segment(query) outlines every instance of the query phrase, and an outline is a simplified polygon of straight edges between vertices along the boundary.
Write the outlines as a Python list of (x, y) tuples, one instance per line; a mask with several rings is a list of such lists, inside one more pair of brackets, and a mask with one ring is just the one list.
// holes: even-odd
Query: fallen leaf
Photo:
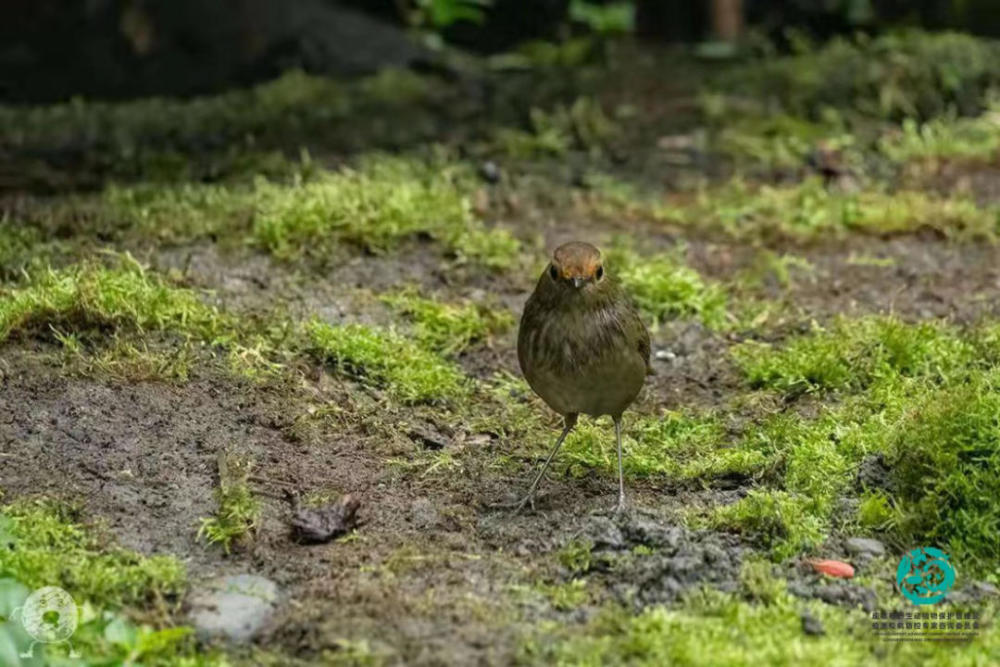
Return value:
[(296, 541), (303, 543), (324, 543), (348, 532), (358, 524), (357, 511), (360, 505), (360, 500), (349, 494), (342, 497), (337, 503), (316, 507), (307, 507), (296, 510), (290, 522)]

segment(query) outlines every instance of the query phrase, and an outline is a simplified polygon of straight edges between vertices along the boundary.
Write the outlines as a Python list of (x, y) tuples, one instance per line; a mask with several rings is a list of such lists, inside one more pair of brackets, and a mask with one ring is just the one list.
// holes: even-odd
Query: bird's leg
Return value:
[(622, 429), (621, 426), (621, 416), (614, 417), (614, 424), (618, 458), (619, 488), (618, 502), (614, 511), (616, 515), (626, 511), (626, 506), (623, 475)]
[(565, 425), (553, 448), (549, 454), (544, 464), (532, 483), (527, 493), (514, 510), (514, 514), (519, 513), (530, 501), (533, 505), (533, 498), (535, 490), (541, 479), (545, 473), (555, 455), (574, 426), (577, 420), (577, 414), (570, 414), (565, 416)]

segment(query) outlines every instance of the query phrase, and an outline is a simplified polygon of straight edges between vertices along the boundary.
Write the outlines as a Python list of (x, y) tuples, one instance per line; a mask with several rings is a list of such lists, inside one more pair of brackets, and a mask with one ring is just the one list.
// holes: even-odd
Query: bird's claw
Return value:
[(512, 515), (519, 515), (526, 505), (530, 505), (531, 511), (535, 512), (535, 502), (533, 496), (527, 496), (518, 501), (514, 502), (496, 503), (488, 506), (493, 509), (504, 510), (510, 510)]
[(533, 494), (526, 497), (519, 502), (514, 508), (512, 512), (513, 515), (519, 515), (526, 505), (530, 505), (531, 511), (535, 512), (535, 506), (534, 498)]

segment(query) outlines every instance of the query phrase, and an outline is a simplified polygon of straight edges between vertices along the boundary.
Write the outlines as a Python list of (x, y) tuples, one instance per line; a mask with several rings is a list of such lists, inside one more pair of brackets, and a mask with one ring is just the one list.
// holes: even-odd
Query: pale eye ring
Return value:
[(550, 265), (549, 270), (549, 274), (552, 280), (557, 280), (558, 278), (558, 272), (557, 268), (553, 265)]
[(604, 271), (603, 266), (599, 266), (596, 270), (595, 274), (598, 281), (602, 279), (604, 276)]

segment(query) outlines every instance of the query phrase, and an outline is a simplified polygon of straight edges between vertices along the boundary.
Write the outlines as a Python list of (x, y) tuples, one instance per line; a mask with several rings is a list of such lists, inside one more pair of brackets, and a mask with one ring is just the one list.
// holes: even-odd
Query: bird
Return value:
[(608, 415), (613, 419), (617, 447), (619, 492), (615, 515), (626, 510), (622, 455), (622, 415), (640, 393), (647, 374), (651, 374), (649, 333), (631, 300), (617, 279), (606, 271), (600, 250), (590, 243), (575, 241), (557, 247), (525, 305), (519, 325), (517, 348), (519, 364), (529, 386), (549, 407), (563, 417), (563, 429), (524, 497), (513, 511), (518, 514), (533, 499), (536, 488), (581, 414), (597, 417)]

